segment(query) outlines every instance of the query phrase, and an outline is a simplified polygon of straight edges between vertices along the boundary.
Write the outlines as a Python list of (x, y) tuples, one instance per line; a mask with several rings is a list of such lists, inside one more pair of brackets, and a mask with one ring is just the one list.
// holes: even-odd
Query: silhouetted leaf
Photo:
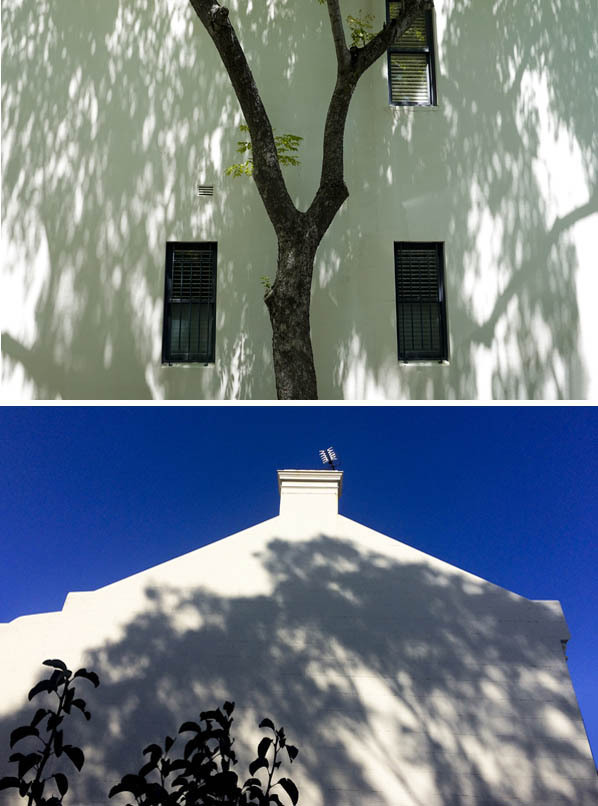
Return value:
[(235, 772), (231, 771), (219, 772), (211, 779), (210, 783), (213, 788), (213, 790), (219, 794), (224, 794), (236, 790), (237, 782), (237, 776)]
[(55, 773), (53, 776), (56, 782), (57, 788), (62, 797), (68, 790), (69, 785), (67, 776), (62, 773)]
[(293, 760), (297, 757), (299, 751), (296, 747), (291, 745), (287, 745), (286, 748), (289, 758), (289, 759), (292, 764)]
[(34, 727), (39, 724), (39, 723), (50, 711), (47, 709), (40, 708), (36, 712), (31, 722), (31, 726)]
[(14, 777), (7, 776), (0, 779), (0, 790), (7, 789), (7, 788), (16, 787), (18, 788), (20, 783), (18, 778)]
[(201, 734), (202, 729), (200, 725), (196, 722), (192, 721), (187, 721), (182, 724), (179, 729), (179, 733), (190, 731), (194, 731)]
[(56, 731), (54, 738), (54, 745), (53, 749), (57, 757), (61, 756), (63, 749), (63, 731)]
[(261, 799), (264, 794), (260, 784), (258, 785), (251, 785), (248, 790), (248, 792), (252, 798), (257, 798)]
[(81, 668), (75, 672), (74, 677), (82, 677), (88, 680), (97, 688), (100, 684), (98, 676), (95, 672), (89, 671), (85, 668)]
[(175, 739), (169, 736), (166, 736), (164, 742), (165, 752), (169, 751), (173, 745), (175, 741)]
[(22, 739), (29, 736), (39, 736), (39, 732), (37, 728), (33, 726), (28, 725), (26, 726), (18, 727), (11, 732), (10, 737), (10, 746), (12, 749), (13, 745)]
[(249, 766), (249, 771), (251, 776), (253, 776), (257, 770), (263, 767), (268, 768), (269, 764), (267, 758), (259, 757), (253, 761)]
[(266, 758), (267, 751), (273, 741), (268, 737), (264, 737), (259, 743), (257, 750), (258, 758)]
[(145, 778), (149, 772), (153, 771), (157, 767), (157, 763), (151, 760), (144, 765), (143, 765), (139, 771), (139, 776)]
[(51, 797), (45, 800), (40, 801), (41, 804), (44, 804), (44, 806), (61, 806), (61, 802), (62, 802), (59, 798), (55, 796), (51, 796)]
[(269, 796), (269, 801), (274, 803), (278, 805), (278, 806), (282, 806), (281, 802), (277, 794), (272, 792)]
[(79, 748), (71, 745), (64, 745), (63, 752), (68, 756), (72, 763), (76, 766), (79, 771), (81, 770), (84, 763), (84, 755), (83, 751)]
[(41, 754), (36, 752), (24, 755), (17, 754), (22, 757), (18, 760), (18, 775), (21, 779), (26, 775), (28, 771), (36, 765), (42, 758)]
[(158, 757), (156, 758), (160, 758), (162, 754), (162, 750), (160, 746), (154, 743), (147, 746), (142, 752), (145, 754), (149, 753)]
[(63, 661), (59, 659), (50, 659), (43, 661), (43, 665), (51, 667), (62, 670), (64, 672), (68, 671), (67, 667)]
[(259, 724), (259, 728), (265, 727), (269, 728), (273, 730), (275, 729), (275, 727), (272, 721), (268, 718), (264, 718)]
[(124, 792), (131, 792), (135, 797), (142, 792), (145, 782), (136, 775), (128, 774), (122, 777), (122, 779), (120, 783), (112, 787), (109, 792), (109, 796), (110, 798), (119, 793)]
[(48, 730), (52, 730), (60, 725), (63, 720), (63, 717), (53, 713), (49, 716), (47, 726)]
[(42, 692), (43, 690), (48, 692), (54, 690), (54, 686), (50, 680), (43, 680), (38, 683), (29, 691), (28, 696), (28, 700), (31, 701), (33, 697)]
[(223, 705), (223, 709), (228, 716), (230, 716), (234, 710), (235, 704), (234, 702), (226, 701)]
[(297, 804), (299, 795), (298, 791), (296, 786), (292, 780), (288, 778), (282, 778), (276, 783), (281, 785), (290, 798), (294, 806)]

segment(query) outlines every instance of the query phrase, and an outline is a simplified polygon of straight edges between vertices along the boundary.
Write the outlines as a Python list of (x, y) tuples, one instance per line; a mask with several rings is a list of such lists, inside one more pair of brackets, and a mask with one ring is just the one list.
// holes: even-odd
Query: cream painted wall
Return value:
[(257, 722), (267, 714), (283, 725), (301, 753), (290, 771), (300, 788), (302, 806), (498, 806), (593, 806), (597, 795), (595, 768), (560, 642), (570, 637), (559, 603), (525, 599), (339, 515), (330, 486), (340, 483), (339, 473), (288, 471), (283, 478), (280, 515), (208, 546), (95, 591), (69, 594), (61, 612), (20, 618), (0, 627), (3, 662), (0, 666), (0, 735), (4, 736), (32, 710), (25, 694), (40, 672), (45, 657), (63, 657), (73, 668), (82, 663), (98, 672), (103, 684), (86, 698), (93, 715), (75, 737), (83, 745), (87, 761), (81, 776), (72, 779), (71, 806), (106, 802), (106, 792), (124, 773), (138, 770), (143, 746), (174, 732), (182, 721), (229, 698), (237, 701), (235, 733), (242, 766), (254, 756)]
[[(169, 399), (270, 398), (274, 396), (269, 327), (259, 277), (274, 274), (275, 241), (252, 181), (224, 177), (224, 168), (234, 160), (240, 111), (211, 43), (184, 0), (6, 0), (2, 6), (3, 144), (3, 395), (11, 399)], [(595, 399), (598, 391), (597, 328), (595, 315), (598, 148), (597, 89), (589, 79), (595, 68), (597, 24), (593, 0), (544, 2), (437, 0), (436, 21), (439, 106), (434, 109), (390, 108), (384, 59), (365, 76), (356, 93), (348, 122), (346, 168), (350, 196), (318, 252), (314, 286), (312, 327), (321, 398), (336, 399)], [(335, 74), (326, 11), (319, 4), (274, 0), (229, 4), (275, 128), (303, 135), (302, 167), (286, 171), (294, 198), (305, 208), (315, 190), (325, 111)], [(212, 366), (160, 366), (165, 246), (166, 240), (218, 240), (217, 362)], [(448, 365), (397, 363), (392, 244), (394, 240), (445, 240), (450, 359)], [(347, 13), (360, 7), (383, 18), (383, 0), (347, 3)], [(194, 197), (196, 183), (215, 183), (214, 199)]]

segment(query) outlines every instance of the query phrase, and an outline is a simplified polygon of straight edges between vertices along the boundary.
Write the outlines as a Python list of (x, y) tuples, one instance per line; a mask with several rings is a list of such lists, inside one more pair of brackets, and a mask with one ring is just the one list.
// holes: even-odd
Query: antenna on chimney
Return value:
[(335, 463), (339, 463), (335, 452), (332, 446), (327, 449), (318, 451), (323, 464), (330, 464), (332, 470), (336, 470)]

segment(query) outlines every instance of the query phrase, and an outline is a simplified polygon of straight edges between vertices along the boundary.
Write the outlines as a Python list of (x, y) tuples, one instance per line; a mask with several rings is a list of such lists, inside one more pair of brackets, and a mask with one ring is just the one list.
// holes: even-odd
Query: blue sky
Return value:
[(319, 468), (318, 449), (334, 444), (345, 472), (340, 513), (529, 598), (561, 600), (572, 636), (568, 649), (569, 666), (595, 757), (598, 753), (598, 699), (595, 693), (598, 663), (598, 409), (589, 407), (281, 407), (45, 407), (0, 409), (1, 519), (0, 622), (25, 614), (60, 609), (68, 591), (95, 589), (278, 514), (277, 468)]

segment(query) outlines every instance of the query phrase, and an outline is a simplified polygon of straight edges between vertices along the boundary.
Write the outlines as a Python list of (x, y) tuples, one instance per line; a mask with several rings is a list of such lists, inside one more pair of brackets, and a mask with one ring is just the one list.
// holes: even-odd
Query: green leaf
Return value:
[(49, 659), (44, 661), (43, 660), (43, 665), (59, 669), (65, 672), (69, 671), (67, 667), (63, 661), (59, 659)]
[(34, 736), (39, 737), (39, 732), (37, 728), (29, 725), (25, 726), (19, 727), (12, 731), (10, 735), (10, 746), (12, 749), (13, 745), (22, 739), (29, 736)]
[(69, 786), (68, 779), (66, 775), (62, 773), (55, 773), (53, 776), (56, 782), (57, 787), (59, 792), (61, 796), (64, 796), (67, 791)]
[(258, 747), (257, 752), (259, 758), (266, 758), (267, 751), (273, 740), (268, 737), (264, 737), (259, 743)]
[(298, 791), (296, 786), (292, 780), (288, 778), (282, 778), (277, 781), (277, 784), (280, 784), (290, 798), (294, 806), (297, 804), (299, 796)]
[(260, 729), (261, 728), (266, 727), (275, 730), (275, 727), (272, 721), (268, 718), (264, 718), (259, 724)]
[(269, 764), (267, 758), (259, 757), (249, 764), (249, 772), (251, 776), (255, 775), (257, 770), (263, 767), (268, 768)]
[(64, 745), (63, 752), (68, 756), (72, 763), (76, 766), (79, 771), (82, 769), (84, 762), (84, 755), (83, 751), (79, 748), (71, 745)]

